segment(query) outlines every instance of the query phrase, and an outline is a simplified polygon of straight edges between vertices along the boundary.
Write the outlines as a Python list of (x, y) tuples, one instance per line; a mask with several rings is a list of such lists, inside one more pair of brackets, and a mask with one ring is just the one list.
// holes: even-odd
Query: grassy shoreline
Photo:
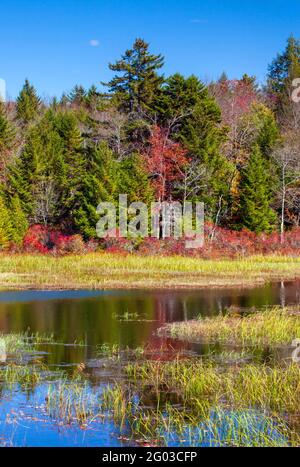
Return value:
[(281, 256), (256, 256), (239, 259), (206, 260), (176, 256), (172, 257), (158, 257), (154, 256), (142, 257), (135, 255), (126, 256), (106, 253), (94, 253), (81, 256), (73, 255), (61, 257), (21, 254), (12, 255), (4, 254), (0, 255), (0, 290), (41, 289), (58, 289), (63, 290), (74, 289), (188, 289), (210, 287), (249, 287), (282, 280), (294, 280), (300, 278), (300, 258)]

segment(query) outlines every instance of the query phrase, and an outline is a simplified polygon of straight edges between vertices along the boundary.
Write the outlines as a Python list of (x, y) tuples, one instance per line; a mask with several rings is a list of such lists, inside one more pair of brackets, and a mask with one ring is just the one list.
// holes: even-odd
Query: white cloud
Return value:
[(100, 43), (97, 39), (92, 39), (89, 41), (89, 45), (93, 47), (99, 47)]

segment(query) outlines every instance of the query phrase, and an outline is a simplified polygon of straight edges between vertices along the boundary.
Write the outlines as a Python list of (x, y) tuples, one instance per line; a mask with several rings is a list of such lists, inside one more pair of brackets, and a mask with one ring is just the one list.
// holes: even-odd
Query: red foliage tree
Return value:
[(229, 129), (227, 141), (224, 146), (224, 150), (227, 157), (235, 162), (241, 158), (240, 151), (241, 141), (245, 131), (239, 127), (243, 117), (250, 112), (252, 105), (262, 100), (256, 88), (255, 79), (246, 75), (245, 75), (241, 80), (221, 80), (211, 86), (211, 91), (220, 106), (222, 113), (222, 121)]
[(213, 85), (212, 92), (216, 99), (222, 111), (222, 118), (225, 124), (232, 128), (236, 126), (241, 117), (250, 110), (252, 104), (258, 101), (259, 97), (255, 86), (254, 79), (247, 76), (245, 76), (239, 80), (222, 80)]
[(173, 181), (182, 179), (184, 175), (184, 166), (188, 163), (187, 152), (179, 143), (174, 142), (169, 139), (167, 130), (166, 130), (156, 126), (153, 128), (149, 143), (149, 148), (148, 152), (145, 156), (146, 166), (153, 180), (153, 185), (157, 196), (157, 200), (162, 201), (169, 199), (171, 195)]

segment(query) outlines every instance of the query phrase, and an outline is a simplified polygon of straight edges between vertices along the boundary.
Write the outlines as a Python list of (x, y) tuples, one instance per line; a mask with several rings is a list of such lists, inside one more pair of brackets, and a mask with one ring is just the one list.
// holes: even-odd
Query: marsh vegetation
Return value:
[[(150, 315), (138, 299), (138, 307), (121, 306), (117, 300), (118, 313), (114, 308), (109, 311), (118, 330), (127, 334), (146, 326), (150, 333), (143, 341), (123, 341), (114, 333), (112, 340), (85, 341), (80, 338), (68, 340), (45, 333), (4, 333), (0, 338), (2, 353), (0, 368), (0, 395), (1, 399), (0, 424), (1, 445), (11, 446), (26, 445), (125, 446), (300, 446), (300, 367), (292, 358), (291, 338), (299, 336), (299, 310), (297, 306), (288, 307), (224, 309), (224, 313), (167, 325)], [(100, 301), (91, 298), (84, 302), (84, 309), (88, 310), (93, 302), (98, 310)], [(62, 302), (76, 313), (75, 301)], [(105, 328), (107, 337), (113, 329)], [(127, 313), (127, 319), (119, 319)]]
[(209, 260), (179, 256), (137, 256), (128, 254), (125, 261), (123, 254), (96, 253), (84, 255), (59, 257), (36, 255), (1, 255), (0, 268), (0, 289), (50, 289), (54, 290), (65, 289), (79, 289), (142, 288), (146, 289), (163, 288), (171, 289), (178, 288), (191, 288), (253, 286), (263, 284), (270, 281), (289, 280), (297, 279), (300, 275), (300, 261), (298, 257), (278, 256), (255, 256), (237, 259)]

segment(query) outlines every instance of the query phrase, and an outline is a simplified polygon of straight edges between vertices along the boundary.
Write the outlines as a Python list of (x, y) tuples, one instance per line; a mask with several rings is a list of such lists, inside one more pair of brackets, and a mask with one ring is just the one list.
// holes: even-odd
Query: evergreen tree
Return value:
[(20, 200), (17, 194), (12, 197), (10, 205), (11, 219), (12, 237), (12, 241), (18, 245), (21, 245), (24, 237), (28, 229), (29, 225), (27, 218), (22, 208)]
[(0, 193), (0, 250), (4, 249), (8, 246), (11, 240), (12, 233), (11, 214), (8, 209), (6, 205), (5, 198), (2, 191)]
[(220, 76), (218, 80), (218, 83), (226, 83), (229, 79), (227, 73), (224, 71), (223, 71)]
[(80, 206), (82, 195), (82, 191), (86, 174), (86, 155), (84, 149), (84, 142), (74, 113), (65, 112), (63, 113), (58, 113), (54, 121), (55, 129), (59, 135), (62, 147), (62, 159), (58, 162), (64, 166), (63, 172), (60, 180), (63, 196), (61, 203), (65, 210), (64, 216), (69, 220), (71, 229), (74, 225), (73, 221), (75, 213)]
[(294, 128), (299, 129), (300, 121), (300, 117), (298, 113), (296, 121), (293, 109), (293, 104), (291, 96), (294, 89), (293, 84), (293, 80), (300, 77), (300, 41), (291, 36), (287, 41), (287, 45), (283, 53), (278, 55), (273, 61), (269, 68), (267, 89), (270, 96), (275, 105), (275, 110), (280, 123), (284, 126), (291, 126)]
[[(172, 130), (178, 130), (185, 126), (186, 123), (193, 113), (196, 105), (201, 101), (207, 97), (207, 91), (204, 85), (197, 77), (193, 75), (187, 78), (178, 73), (176, 73), (168, 78), (162, 88), (156, 95), (153, 104), (154, 111), (158, 117), (158, 122), (160, 126), (166, 128), (172, 126)], [(218, 118), (220, 118), (220, 114), (218, 114)]]
[(152, 103), (163, 82), (163, 78), (156, 73), (164, 65), (164, 58), (160, 55), (154, 55), (149, 53), (149, 45), (143, 39), (136, 39), (133, 45), (132, 49), (127, 50), (120, 60), (115, 63), (109, 65), (110, 70), (115, 71), (121, 76), (117, 75), (107, 84), (110, 93), (114, 94), (118, 99), (120, 108), (126, 111), (139, 113), (143, 111), (151, 109)]
[(255, 130), (256, 130), (254, 134), (257, 143), (264, 157), (269, 158), (272, 152), (276, 146), (280, 141), (280, 133), (274, 114), (271, 109), (262, 104), (254, 104), (252, 111), (252, 119)]
[[(196, 199), (200, 199), (205, 203), (207, 216), (210, 220), (215, 221), (220, 205), (221, 198), (224, 212), (229, 198), (233, 167), (222, 154), (221, 148), (226, 136), (225, 128), (221, 124), (221, 112), (214, 98), (210, 96), (208, 90), (200, 80), (194, 76), (186, 78), (179, 74), (175, 74), (167, 80), (162, 92), (158, 95), (157, 104), (158, 114), (163, 126), (169, 128), (170, 134), (186, 148), (193, 170), (189, 177), (190, 192), (197, 193)], [(177, 193), (183, 193), (185, 188), (183, 183), (181, 187), (177, 188)]]
[(270, 232), (274, 229), (276, 222), (276, 213), (271, 209), (270, 190), (269, 185), (270, 179), (262, 153), (258, 145), (254, 145), (252, 153), (248, 165), (242, 172), (241, 191), (241, 198), (240, 202), (241, 216), (243, 224), (248, 229), (257, 233), (266, 232)]
[(67, 97), (68, 101), (74, 104), (81, 105), (83, 105), (86, 101), (87, 93), (83, 86), (79, 85), (75, 85), (75, 86), (68, 95)]
[(96, 224), (99, 218), (96, 211), (97, 207), (100, 202), (116, 202), (119, 194), (118, 187), (118, 181), (117, 162), (112, 152), (109, 148), (106, 143), (102, 142), (100, 144), (89, 147), (86, 154), (87, 158), (85, 173), (82, 180), (82, 188), (78, 200), (79, 201), (74, 211), (74, 224), (79, 231), (83, 234), (85, 238), (92, 238), (96, 236)]
[(273, 111), (261, 103), (256, 103), (251, 106), (250, 111), (243, 115), (236, 130), (236, 137), (237, 145), (236, 150), (239, 156), (236, 165), (235, 174), (232, 185), (228, 220), (233, 228), (241, 224), (240, 213), (240, 185), (242, 177), (241, 173), (248, 163), (254, 147), (257, 144), (265, 161), (265, 169), (268, 173), (270, 177), (268, 185), (270, 195), (273, 191), (278, 182), (278, 177), (276, 168), (273, 163), (271, 156), (273, 151), (280, 141), (280, 133)]
[(25, 145), (19, 157), (13, 162), (9, 168), (9, 177), (8, 190), (10, 197), (18, 195), (22, 208), (31, 222), (45, 224), (58, 222), (65, 212), (64, 197), (64, 184), (67, 172), (66, 163), (64, 156), (64, 142), (55, 126), (56, 118), (52, 110), (49, 110), (44, 116), (38, 124), (33, 126), (27, 131)]
[(96, 86), (92, 85), (88, 90), (86, 96), (86, 104), (91, 111), (97, 110), (98, 104), (99, 102), (100, 104), (100, 99), (101, 97), (98, 92)]
[[(275, 59), (269, 70), (268, 90), (273, 99), (275, 113), (270, 109), (270, 101), (262, 102), (262, 94), (254, 77), (245, 75), (239, 80), (229, 80), (224, 73), (217, 82), (207, 87), (195, 76), (185, 77), (177, 73), (166, 79), (159, 75), (163, 62), (163, 56), (151, 54), (148, 43), (139, 38), (117, 63), (109, 65), (115, 75), (108, 84), (109, 94), (99, 94), (95, 86), (87, 90), (77, 85), (59, 101), (54, 98), (48, 107), (43, 106), (34, 88), (27, 80), (16, 102), (19, 135), (8, 114), (15, 106), (0, 104), (0, 248), (12, 242), (20, 244), (29, 224), (38, 223), (59, 228), (67, 233), (80, 233), (87, 239), (94, 237), (98, 217), (96, 209), (100, 201), (111, 201), (117, 205), (119, 194), (128, 194), (128, 202), (143, 201), (148, 204), (154, 199), (153, 190), (159, 188), (158, 179), (163, 180), (165, 199), (203, 201), (206, 207), (206, 219), (219, 224), (246, 227), (256, 232), (271, 231), (276, 223), (272, 197), (279, 186), (278, 166), (272, 155), (282, 138), (279, 122), (293, 144), (285, 145), (284, 161), (289, 160), (289, 178), (297, 181), (287, 188), (293, 209), (286, 205), (286, 221), (298, 223), (298, 172), (291, 164), (297, 162), (297, 136), (300, 125), (299, 104), (292, 103), (293, 79), (300, 77), (300, 42), (290, 37), (285, 51)], [(154, 128), (159, 128), (161, 139), (154, 145)]]
[(280, 141), (280, 131), (274, 115), (273, 111), (261, 103), (253, 103), (249, 112), (243, 115), (240, 120), (236, 131), (238, 144), (238, 150), (240, 155), (239, 159), (242, 166), (247, 161), (251, 152), (253, 145), (257, 144), (261, 150), (264, 157), (268, 159), (276, 146)]
[(28, 80), (26, 79), (25, 83), (18, 97), (17, 96), (16, 107), (17, 117), (22, 123), (27, 124), (34, 120), (38, 113), (40, 106), (41, 102), (34, 87), (30, 84)]
[(120, 162), (118, 170), (119, 176), (118, 191), (122, 194), (128, 194), (128, 201), (129, 203), (142, 201), (149, 207), (150, 203), (154, 201), (154, 192), (150, 182), (148, 174), (143, 160), (139, 154), (132, 154)]
[(5, 106), (0, 100), (0, 161), (1, 177), (3, 181), (5, 179), (6, 171), (6, 167), (9, 161), (10, 156), (14, 147), (16, 136), (16, 132), (14, 128), (8, 119), (6, 113)]

